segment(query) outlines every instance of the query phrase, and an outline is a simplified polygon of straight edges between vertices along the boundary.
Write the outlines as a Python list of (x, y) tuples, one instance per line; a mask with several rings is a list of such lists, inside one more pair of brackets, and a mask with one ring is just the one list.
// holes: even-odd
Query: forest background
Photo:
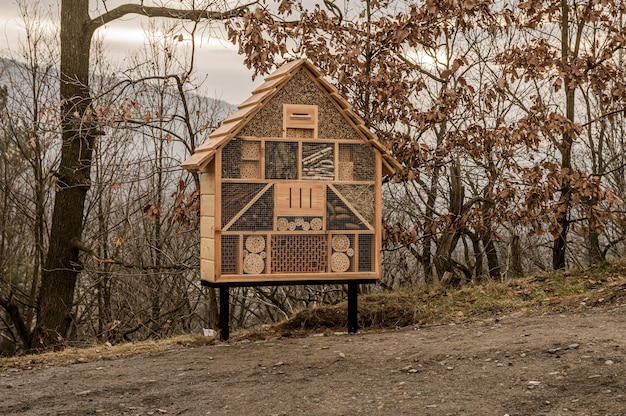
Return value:
[[(5, 354), (97, 340), (115, 342), (164, 337), (214, 327), (218, 321), (215, 291), (201, 288), (198, 277), (199, 256), (197, 178), (178, 167), (234, 107), (206, 97), (194, 68), (195, 35), (218, 28), (234, 43), (255, 75), (264, 75), (286, 60), (305, 57), (316, 63), (406, 169), (403, 173), (386, 181), (384, 203), (385, 240), (384, 275), (379, 284), (362, 290), (415, 290), (433, 285), (456, 286), (506, 279), (533, 271), (584, 266), (623, 256), (625, 233), (624, 198), (626, 190), (624, 134), (626, 3), (617, 0), (485, 1), (325, 1), (319, 5), (294, 1), (215, 4), (201, 1), (121, 2), (62, 0), (59, 10), (40, 7), (37, 2), (17, 0), (27, 34), (16, 53), (0, 61), (0, 351)], [(232, 295), (231, 326), (242, 327), (284, 319), (298, 309), (341, 300), (345, 296), (341, 286), (238, 288)], [(111, 61), (97, 31), (108, 23), (132, 15), (147, 16), (145, 48), (119, 64)]]

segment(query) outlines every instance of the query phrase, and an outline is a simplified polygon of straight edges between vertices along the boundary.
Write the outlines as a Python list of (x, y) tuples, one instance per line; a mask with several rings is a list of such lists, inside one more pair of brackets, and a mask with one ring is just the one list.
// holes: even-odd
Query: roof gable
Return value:
[(276, 114), (282, 114), (282, 104), (304, 104), (317, 105), (319, 109), (319, 124), (318, 137), (322, 140), (326, 138), (363, 140), (382, 153), (384, 171), (389, 174), (394, 174), (402, 170), (401, 165), (390, 155), (386, 149), (366, 127), (362, 119), (352, 111), (351, 107), (330, 83), (324, 79), (323, 73), (307, 60), (296, 60), (283, 65), (267, 77), (264, 83), (252, 92), (252, 96), (239, 105), (238, 110), (226, 119), (219, 128), (212, 132), (209, 137), (181, 166), (191, 171), (199, 171), (211, 161), (215, 154), (216, 150), (227, 143), (238, 135), (244, 135), (266, 137), (282, 137), (282, 123), (268, 123), (267, 120), (276, 120)]

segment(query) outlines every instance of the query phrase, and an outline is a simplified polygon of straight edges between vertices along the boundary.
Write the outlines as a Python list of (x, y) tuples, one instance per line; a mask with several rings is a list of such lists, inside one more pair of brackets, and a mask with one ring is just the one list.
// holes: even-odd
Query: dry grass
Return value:
[(74, 347), (69, 347), (60, 351), (4, 358), (0, 358), (0, 371), (7, 368), (16, 367), (24, 369), (29, 369), (36, 366), (55, 365), (64, 365), (114, 359), (149, 353), (153, 354), (177, 348), (188, 348), (196, 346), (209, 345), (216, 342), (215, 337), (206, 337), (198, 335), (183, 335), (163, 340), (153, 340), (113, 345), (108, 343), (90, 346)]
[[(437, 288), (417, 292), (399, 291), (386, 293), (359, 296), (359, 326), (364, 329), (376, 330), (414, 325), (440, 324), (466, 322), (497, 317), (515, 312), (539, 313), (581, 309), (621, 303), (626, 303), (626, 259), (583, 270), (538, 274), (532, 276), (478, 285), (468, 285), (460, 289), (448, 290)], [(12, 367), (26, 368), (43, 365), (65, 365), (74, 363), (113, 359), (148, 353), (156, 353), (176, 348), (187, 348), (215, 343), (216, 339), (197, 335), (186, 335), (164, 340), (148, 341), (116, 345), (105, 344), (80, 348), (67, 348), (63, 351), (36, 355), (7, 358), (0, 358), (0, 371)], [(347, 301), (338, 304), (300, 311), (288, 320), (275, 325), (266, 325), (233, 333), (230, 339), (234, 342), (244, 339), (256, 340), (282, 336), (302, 336), (313, 332), (344, 331), (347, 325)]]
[[(505, 282), (493, 282), (477, 285), (468, 285), (459, 289), (449, 290), (437, 288), (419, 292), (398, 291), (389, 293), (366, 295), (359, 298), (359, 327), (364, 328), (381, 329), (412, 325), (441, 324), (490, 318), (518, 311), (554, 312), (626, 302), (626, 259), (618, 262), (608, 263), (590, 269), (540, 274), (528, 277), (512, 279)], [(294, 317), (273, 327), (278, 334), (284, 335), (294, 331), (344, 330), (347, 324), (347, 301), (335, 305), (299, 311)]]

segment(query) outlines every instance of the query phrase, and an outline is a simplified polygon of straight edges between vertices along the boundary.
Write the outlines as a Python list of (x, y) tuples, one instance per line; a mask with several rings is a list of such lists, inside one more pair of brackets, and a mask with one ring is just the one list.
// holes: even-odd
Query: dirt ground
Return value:
[(191, 348), (173, 347), (167, 351), (117, 359), (101, 359), (93, 362), (0, 370), (0, 415), (15, 415), (304, 415), (626, 415), (626, 304), (549, 315), (533, 316), (518, 314), (476, 323), (405, 328), (383, 332), (366, 332), (355, 335), (337, 334), (318, 334), (304, 338), (282, 338), (263, 341), (246, 341)]

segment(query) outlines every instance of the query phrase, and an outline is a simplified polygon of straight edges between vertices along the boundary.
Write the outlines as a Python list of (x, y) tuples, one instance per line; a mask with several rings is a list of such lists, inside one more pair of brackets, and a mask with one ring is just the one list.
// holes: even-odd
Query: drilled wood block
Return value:
[(351, 181), (355, 178), (353, 178), (354, 166), (353, 162), (339, 162), (338, 165), (338, 180), (343, 181)]
[(243, 160), (260, 160), (261, 156), (261, 143), (257, 141), (242, 141), (241, 156)]
[(260, 179), (261, 175), (260, 162), (252, 160), (242, 160), (240, 163), (240, 178), (245, 179)]

